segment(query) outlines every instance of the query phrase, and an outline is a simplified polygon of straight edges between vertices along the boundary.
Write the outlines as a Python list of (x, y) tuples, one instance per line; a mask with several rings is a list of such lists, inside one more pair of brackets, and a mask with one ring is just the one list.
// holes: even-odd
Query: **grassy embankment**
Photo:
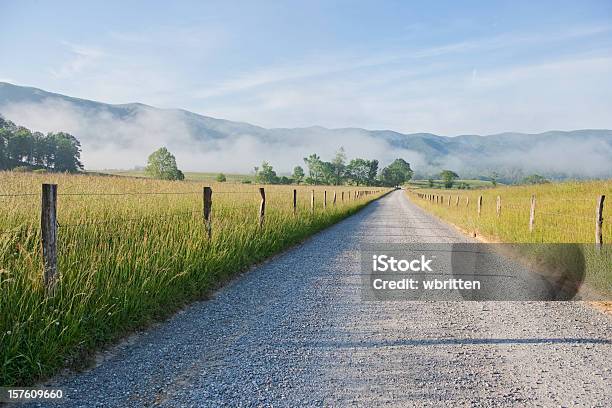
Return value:
[[(89, 352), (157, 319), (163, 318), (190, 301), (201, 298), (229, 277), (349, 215), (383, 192), (363, 198), (340, 201), (340, 192), (357, 189), (346, 187), (316, 187), (316, 208), (313, 215), (310, 209), (310, 187), (298, 187), (298, 215), (292, 215), (292, 187), (266, 186), (267, 206), (264, 227), (258, 228), (259, 194), (257, 186), (213, 184), (212, 239), (207, 239), (202, 220), (202, 184), (194, 182), (168, 182), (144, 179), (61, 175), (40, 175), (0, 172), (0, 385), (26, 385), (55, 372), (64, 365), (82, 363)], [(47, 298), (41, 281), (42, 271), (39, 222), (40, 202), (39, 192), (44, 181), (58, 184), (59, 257), (58, 266), (61, 277), (54, 296)], [(328, 191), (328, 206), (324, 210), (322, 201), (324, 189)], [(331, 206), (333, 190), (338, 192), (337, 206)], [(25, 193), (34, 195), (6, 196)]]
[[(604, 208), (603, 243), (612, 244), (612, 180), (599, 181), (554, 183), (540, 185), (510, 186), (473, 190), (414, 189), (407, 191), (408, 196), (419, 206), (466, 231), (493, 241), (512, 243), (572, 243), (593, 244), (595, 240), (596, 203), (599, 195), (606, 195), (606, 204)], [(601, 291), (612, 293), (612, 267), (601, 263), (610, 261), (610, 256), (598, 255), (594, 250), (594, 245), (583, 245), (584, 251), (587, 258), (587, 280), (590, 285)], [(533, 232), (529, 232), (530, 205), (532, 193), (536, 196), (535, 222)], [(443, 204), (418, 198), (418, 193), (439, 195), (444, 197)], [(484, 198), (480, 216), (477, 212), (477, 202), (480, 195)], [(496, 205), (498, 195), (501, 199), (501, 213), (497, 216)], [(604, 253), (609, 255), (610, 247), (606, 246)], [(458, 196), (460, 205), (455, 204)], [(449, 196), (451, 201), (449, 207), (448, 200)]]

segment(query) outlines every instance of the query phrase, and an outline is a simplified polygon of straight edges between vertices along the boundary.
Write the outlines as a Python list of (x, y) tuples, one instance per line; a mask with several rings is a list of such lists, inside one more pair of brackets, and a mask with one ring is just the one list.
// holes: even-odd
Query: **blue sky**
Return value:
[(188, 109), (209, 116), (248, 122), (267, 127), (292, 127), (318, 125), (329, 127), (358, 127), (451, 135), (471, 133), (488, 134), (506, 131), (540, 132), (553, 129), (612, 128), (612, 1), (449, 1), (445, 2), (371, 1), (230, 2), (184, 1), (170, 7), (168, 2), (136, 2), (0, 1), (0, 80), (70, 95), (112, 103), (141, 102), (161, 107)]

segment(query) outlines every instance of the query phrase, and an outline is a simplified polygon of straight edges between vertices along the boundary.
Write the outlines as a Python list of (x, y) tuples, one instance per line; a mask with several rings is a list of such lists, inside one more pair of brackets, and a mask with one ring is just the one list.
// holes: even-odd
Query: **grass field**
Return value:
[[(603, 217), (603, 243), (612, 244), (612, 180), (599, 181), (554, 183), (524, 186), (509, 186), (472, 190), (408, 189), (407, 193), (413, 202), (435, 215), (456, 225), (467, 232), (498, 242), (515, 243), (570, 243), (593, 244), (595, 240), (596, 205), (599, 195), (606, 195)], [(610, 261), (609, 257), (596, 256), (593, 251), (595, 245), (584, 245), (585, 252), (590, 258), (589, 278), (592, 284), (599, 289), (612, 293), (611, 265), (601, 265), (601, 260)], [(532, 193), (537, 197), (533, 232), (529, 232), (530, 205)], [(418, 194), (430, 194), (442, 196), (442, 203), (419, 198)], [(476, 209), (479, 196), (483, 197), (480, 217)], [(498, 195), (501, 200), (501, 211), (498, 217), (496, 208)]]
[[(128, 177), (149, 178), (145, 173), (144, 170), (100, 170), (94, 172), (97, 173)], [(215, 182), (219, 173), (191, 172), (184, 172), (185, 180), (192, 181)], [(227, 183), (241, 183), (244, 181), (250, 181), (251, 183), (255, 183), (255, 177), (251, 174), (229, 174), (223, 173), (226, 177)]]
[[(0, 172), (0, 385), (26, 385), (53, 373), (60, 367), (81, 362), (89, 352), (135, 329), (168, 315), (190, 301), (204, 297), (209, 291), (233, 275), (352, 213), (383, 192), (363, 198), (340, 201), (340, 192), (357, 189), (346, 187), (316, 187), (316, 207), (313, 215), (310, 209), (310, 187), (298, 188), (298, 214), (292, 214), (292, 187), (266, 186), (267, 208), (263, 229), (258, 227), (259, 195), (256, 185), (213, 184), (212, 239), (207, 239), (202, 218), (202, 184), (194, 182), (168, 182), (145, 179)], [(39, 222), (41, 186), (42, 182), (58, 184), (58, 269), (61, 275), (54, 296), (46, 296), (43, 288)], [(339, 192), (337, 206), (331, 206), (332, 190)], [(324, 210), (322, 199), (324, 188), (328, 191), (328, 206)]]

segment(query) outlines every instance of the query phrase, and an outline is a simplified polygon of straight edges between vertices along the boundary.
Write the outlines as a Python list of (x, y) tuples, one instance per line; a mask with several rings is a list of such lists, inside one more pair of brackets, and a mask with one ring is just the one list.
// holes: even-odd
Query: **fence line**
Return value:
[[(593, 216), (557, 213), (537, 210), (536, 205), (542, 206), (542, 202), (536, 200), (536, 196), (532, 195), (530, 200), (528, 228), (531, 234), (534, 230), (537, 217), (540, 216), (549, 217), (591, 220), (595, 221), (595, 243), (598, 250), (603, 243), (603, 229), (604, 221), (612, 221), (612, 217), (603, 217), (604, 207), (605, 195), (601, 195), (597, 197), (595, 210), (596, 214)], [(416, 194), (418, 198), (436, 204), (444, 204), (444, 195), (417, 192), (410, 190), (411, 192)], [(502, 209), (526, 210), (526, 208), (513, 205), (503, 205), (501, 196), (496, 196), (496, 212), (497, 218), (502, 217)], [(477, 215), (480, 219), (483, 206), (483, 196), (479, 195), (477, 202)], [(560, 201), (593, 202), (593, 199), (552, 199), (550, 200), (556, 202)], [(466, 195), (466, 204), (465, 209), (469, 210), (469, 201), (470, 197)], [(458, 204), (461, 196), (457, 194), (455, 208), (459, 208)], [(448, 195), (448, 206), (450, 207), (451, 199), (452, 195)], [(541, 227), (546, 228), (546, 224)], [(545, 204), (549, 201), (545, 200)]]
[[(41, 196), (40, 234), (43, 262), (43, 280), (45, 288), (47, 294), (52, 294), (60, 274), (57, 268), (58, 246), (58, 229), (75, 228), (123, 223), (142, 222), (158, 219), (164, 219), (186, 215), (201, 214), (205, 231), (208, 238), (212, 238), (212, 223), (211, 216), (213, 209), (213, 189), (209, 186), (205, 186), (201, 192), (137, 192), (99, 193), (58, 193), (57, 184), (43, 184), (41, 194), (28, 193), (0, 194), (0, 197), (12, 197)], [(67, 196), (138, 196), (161, 195), (195, 195), (202, 194), (202, 209), (154, 215), (133, 217), (121, 217), (103, 221), (81, 222), (70, 224), (60, 224), (57, 217), (58, 211), (58, 197)], [(288, 194), (285, 192), (271, 190), (266, 192), (264, 187), (258, 187), (253, 191), (214, 191), (214, 195), (219, 194), (259, 194), (261, 198), (257, 224), (259, 228), (263, 228), (265, 224), (266, 210), (266, 194), (272, 194), (276, 197), (277, 193)], [(349, 190), (347, 203), (350, 204), (351, 199), (355, 201), (384, 191), (384, 189), (369, 189), (365, 190)], [(333, 207), (336, 207), (337, 192), (331, 188), (317, 191), (323, 195), (323, 208), (324, 212), (331, 206), (327, 206), (327, 192), (333, 193)], [(298, 216), (298, 188), (289, 191), (293, 214)], [(315, 190), (311, 189), (310, 194), (311, 215), (315, 214)], [(20, 231), (0, 230), (0, 235), (10, 234), (17, 235)], [(341, 191), (341, 202), (344, 203), (344, 191)], [(299, 192), (308, 193), (305, 187)]]

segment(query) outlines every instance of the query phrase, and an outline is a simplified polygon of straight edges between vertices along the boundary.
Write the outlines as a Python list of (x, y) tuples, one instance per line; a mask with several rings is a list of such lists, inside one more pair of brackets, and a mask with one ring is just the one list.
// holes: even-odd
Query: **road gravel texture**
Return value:
[(195, 303), (172, 318), (130, 338), (100, 355), (99, 364), (85, 372), (61, 375), (44, 385), (64, 387), (67, 397), (58, 407), (175, 407), (394, 406), (417, 407), (434, 406), (463, 407), (531, 406), (554, 407), (612, 407), (612, 318), (580, 302), (459, 302), (361, 301), (359, 246), (364, 243), (430, 243), (465, 242), (469, 239), (412, 204), (401, 190), (368, 205), (365, 209), (230, 282), (210, 300)]

